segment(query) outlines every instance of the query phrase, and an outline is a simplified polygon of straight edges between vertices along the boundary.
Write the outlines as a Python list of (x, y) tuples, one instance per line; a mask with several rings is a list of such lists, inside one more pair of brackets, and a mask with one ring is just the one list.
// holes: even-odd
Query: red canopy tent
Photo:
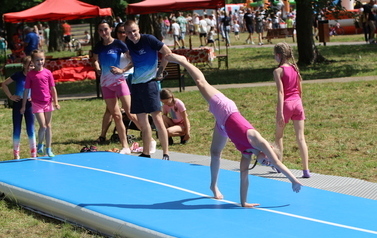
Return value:
[(104, 8), (102, 9), (97, 6), (89, 4), (76, 0), (47, 0), (42, 3), (36, 6), (26, 10), (18, 12), (7, 13), (3, 15), (3, 21), (12, 23), (25, 22), (48, 21), (59, 20), (71, 20), (78, 19), (93, 18), (99, 16), (111, 16), (112, 12), (111, 8)]
[(128, 5), (126, 9), (126, 14), (147, 14), (163, 12), (183, 11), (199, 9), (217, 9), (225, 6), (224, 0), (158, 0), (160, 1), (152, 0), (146, 0), (141, 2)]

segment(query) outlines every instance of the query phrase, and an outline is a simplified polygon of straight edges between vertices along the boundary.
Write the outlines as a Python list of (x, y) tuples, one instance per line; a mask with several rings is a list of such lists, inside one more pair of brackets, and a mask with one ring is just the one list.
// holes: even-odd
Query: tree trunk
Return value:
[(63, 35), (63, 30), (59, 21), (51, 21), (47, 24), (49, 24), (50, 31), (49, 42), (48, 50), (49, 52), (60, 51), (62, 50), (63, 43), (62, 39)]
[(298, 56), (298, 64), (303, 65), (310, 65), (317, 62), (321, 62), (326, 61), (324, 57), (320, 55), (314, 41), (313, 36), (313, 23), (314, 15), (311, 1), (305, 0), (296, 0), (297, 15), (296, 18), (297, 42), (299, 58)]
[(140, 14), (139, 25), (140, 31), (141, 33), (154, 35), (157, 39), (162, 40), (163, 38), (161, 32), (161, 28), (159, 23), (157, 14), (142, 14), (141, 16)]

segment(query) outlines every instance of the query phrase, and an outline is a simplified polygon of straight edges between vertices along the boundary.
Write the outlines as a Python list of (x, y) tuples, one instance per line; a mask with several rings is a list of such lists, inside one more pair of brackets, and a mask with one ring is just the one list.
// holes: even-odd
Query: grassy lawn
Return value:
[[(316, 173), (352, 177), (377, 183), (377, 150), (375, 144), (377, 140), (377, 99), (375, 95), (377, 88), (377, 81), (356, 81), (358, 82), (338, 83), (304, 84), (304, 105), (307, 117), (305, 134), (309, 149), (310, 169)], [(89, 144), (99, 136), (101, 120), (105, 105), (101, 99), (92, 99), (88, 100), (69, 100), (60, 102), (62, 109), (53, 113), (53, 148), (56, 154), (77, 153), (84, 145)], [(375, 45), (319, 46), (320, 52), (327, 58), (335, 62), (301, 68), (304, 80), (365, 76), (376, 75), (375, 62)], [(30, 212), (13, 203), (1, 199), (0, 237), (100, 237), (83, 229)], [(272, 56), (272, 47), (254, 47), (239, 49), (229, 49), (229, 70), (216, 70), (203, 68), (204, 73), (211, 84), (243, 83), (273, 81), (272, 71), (277, 65)], [(243, 114), (261, 133), (268, 140), (274, 140), (276, 96), (276, 88), (272, 86), (221, 90), (230, 98), (234, 100)], [(175, 92), (175, 96), (185, 102), (191, 123), (192, 137), (187, 145), (174, 144), (170, 147), (170, 151), (208, 155), (214, 121), (203, 98), (197, 91)], [(0, 125), (0, 141), (0, 161), (12, 160), (11, 123), (11, 109), (0, 107), (0, 117), (2, 121)], [(284, 156), (287, 167), (293, 169), (300, 169), (301, 165), (292, 124), (286, 127), (284, 140), (285, 146)], [(58, 94), (82, 94), (95, 92), (95, 84), (92, 80), (74, 83), (62, 83), (57, 85)], [(223, 154), (223, 159), (238, 160), (240, 156), (232, 144), (228, 143)], [(363, 41), (362, 34), (353, 36), (341, 36), (330, 38), (341, 42)], [(21, 157), (28, 156), (26, 133), (21, 137)], [(99, 151), (119, 147), (119, 144), (99, 145)], [(177, 82), (164, 82), (163, 87), (177, 86)], [(191, 79), (186, 76), (186, 85), (194, 85)], [(0, 99), (5, 99), (1, 90)], [(140, 134), (135, 131), (131, 131), (135, 136)], [(282, 39), (277, 39), (272, 42), (276, 43)], [(112, 134), (109, 130), (108, 137)], [(241, 39), (246, 38), (244, 34)]]

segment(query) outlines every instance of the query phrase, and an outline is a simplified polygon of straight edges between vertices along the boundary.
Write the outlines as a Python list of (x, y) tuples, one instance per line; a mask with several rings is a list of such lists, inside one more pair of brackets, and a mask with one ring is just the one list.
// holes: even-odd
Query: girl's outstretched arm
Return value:
[(249, 130), (248, 132), (248, 136), (250, 140), (253, 147), (258, 150), (265, 154), (275, 168), (276, 168), (280, 171), (291, 181), (292, 185), (292, 190), (295, 192), (299, 192), (301, 188), (302, 185), (286, 166), (280, 161), (268, 142), (262, 137), (258, 131), (254, 130)]

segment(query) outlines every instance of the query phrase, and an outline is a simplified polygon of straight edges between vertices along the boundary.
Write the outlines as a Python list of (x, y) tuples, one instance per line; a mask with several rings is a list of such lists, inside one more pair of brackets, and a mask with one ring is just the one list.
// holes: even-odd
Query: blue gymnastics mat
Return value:
[(209, 168), (205, 166), (105, 152), (90, 152), (55, 156), (53, 159), (45, 158), (15, 160), (0, 162), (0, 190), (8, 198), (22, 205), (57, 218), (83, 226), (109, 236), (134, 237), (297, 237), (377, 237), (377, 201), (303, 186), (301, 193), (292, 192), (290, 183), (250, 175), (250, 184), (248, 202), (261, 204), (259, 208), (251, 209), (239, 207), (239, 172), (221, 170), (220, 174), (219, 187), (226, 200), (216, 200), (211, 198), (212, 194), (209, 188), (210, 173)]

